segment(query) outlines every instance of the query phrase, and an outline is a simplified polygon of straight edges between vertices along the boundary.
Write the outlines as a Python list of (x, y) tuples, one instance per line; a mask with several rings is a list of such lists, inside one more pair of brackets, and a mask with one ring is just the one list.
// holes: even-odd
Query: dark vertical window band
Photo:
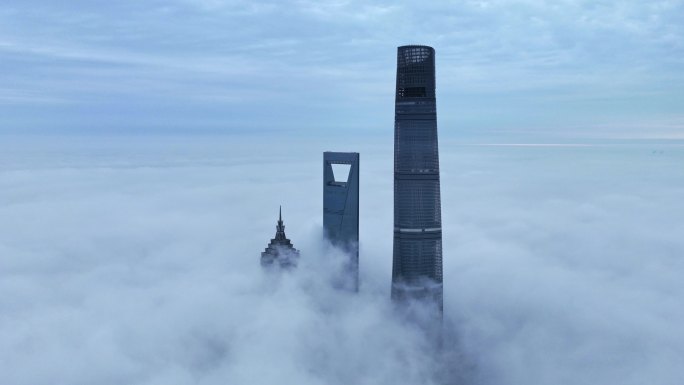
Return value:
[(392, 294), (393, 300), (400, 301), (408, 299), (433, 300), (441, 311), (443, 299), (441, 210), (435, 88), (435, 52), (432, 47), (415, 45), (398, 47), (395, 104), (394, 177), (394, 228)]

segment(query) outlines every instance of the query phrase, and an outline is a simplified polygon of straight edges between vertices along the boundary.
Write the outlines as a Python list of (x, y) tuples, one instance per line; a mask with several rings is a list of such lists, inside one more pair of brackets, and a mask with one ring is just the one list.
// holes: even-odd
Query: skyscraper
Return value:
[(344, 268), (343, 276), (340, 283), (343, 287), (353, 291), (358, 291), (359, 285), (359, 253), (358, 249), (359, 235), (359, 165), (360, 157), (358, 152), (324, 152), (323, 163), (323, 222), (325, 236), (333, 245), (341, 249), (348, 255), (349, 259)]
[(416, 45), (398, 46), (395, 107), (394, 172), (394, 228), (392, 290), (392, 299), (396, 301), (411, 299), (432, 301), (441, 311), (443, 299), (442, 292), (442, 241), (440, 187), (435, 94), (435, 52), (432, 47)]
[(276, 263), (278, 267), (285, 269), (296, 267), (299, 256), (299, 251), (295, 249), (291, 242), (285, 235), (285, 227), (282, 218), (282, 210), (280, 207), (279, 212), (279, 219), (276, 228), (276, 235), (270, 242), (265, 251), (261, 253), (261, 263), (262, 267), (273, 267)]

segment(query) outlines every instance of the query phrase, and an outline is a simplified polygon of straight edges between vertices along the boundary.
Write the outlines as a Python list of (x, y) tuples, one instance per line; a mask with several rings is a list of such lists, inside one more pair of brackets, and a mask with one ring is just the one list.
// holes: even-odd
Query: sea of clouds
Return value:
[[(684, 358), (684, 217), (684, 147), (666, 143), (579, 146), (515, 146), (467, 145), (448, 140), (440, 142), (444, 233), (445, 345), (435, 350), (418, 329), (397, 316), (389, 301), (392, 251), (392, 137), (366, 140), (360, 143), (225, 136), (3, 137), (0, 143), (0, 384), (419, 384), (442, 383), (485, 384), (681, 384)], [(357, 295), (332, 289), (329, 282), (341, 256), (321, 241), (322, 207), (322, 151), (361, 151), (361, 292)], [(287, 235), (302, 254), (299, 268), (291, 274), (264, 274), (258, 256), (275, 232), (278, 206), (282, 204)]]

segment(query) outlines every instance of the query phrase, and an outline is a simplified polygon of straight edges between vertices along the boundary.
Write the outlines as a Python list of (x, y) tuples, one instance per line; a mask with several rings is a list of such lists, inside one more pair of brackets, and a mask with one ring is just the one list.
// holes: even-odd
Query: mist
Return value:
[[(678, 384), (684, 376), (684, 333), (680, 326), (684, 319), (682, 195), (684, 191), (684, 147), (674, 142), (573, 146), (501, 146), (464, 144), (447, 140), (440, 143), (444, 240), (445, 346), (440, 351), (426, 342), (420, 329), (398, 316), (389, 299), (392, 251), (392, 137), (330, 143), (314, 137), (297, 142), (244, 136), (151, 136), (3, 138), (0, 151), (0, 384), (418, 384), (443, 383), (484, 384)], [(361, 292), (357, 295), (333, 289), (329, 282), (343, 257), (322, 241), (322, 152), (328, 150), (361, 152), (360, 266)], [(278, 208), (282, 203), (286, 234), (301, 252), (299, 267), (289, 274), (263, 273), (258, 256), (275, 232)]]

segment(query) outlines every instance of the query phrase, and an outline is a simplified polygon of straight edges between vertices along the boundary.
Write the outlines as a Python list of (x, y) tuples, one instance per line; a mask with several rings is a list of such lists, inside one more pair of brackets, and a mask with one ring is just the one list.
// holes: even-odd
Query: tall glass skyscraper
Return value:
[[(355, 152), (324, 152), (323, 165), (323, 222), (325, 237), (335, 246), (347, 253), (349, 260), (344, 267), (344, 275), (335, 285), (354, 291), (359, 291), (359, 172), (360, 154)], [(348, 165), (347, 172), (339, 168), (340, 175), (335, 174), (334, 165)]]
[(442, 241), (440, 187), (435, 92), (435, 52), (432, 47), (416, 45), (398, 47), (396, 84), (394, 156), (394, 235), (393, 254), (392, 299), (396, 301), (413, 300), (431, 300), (441, 311), (443, 306), (442, 283)]

